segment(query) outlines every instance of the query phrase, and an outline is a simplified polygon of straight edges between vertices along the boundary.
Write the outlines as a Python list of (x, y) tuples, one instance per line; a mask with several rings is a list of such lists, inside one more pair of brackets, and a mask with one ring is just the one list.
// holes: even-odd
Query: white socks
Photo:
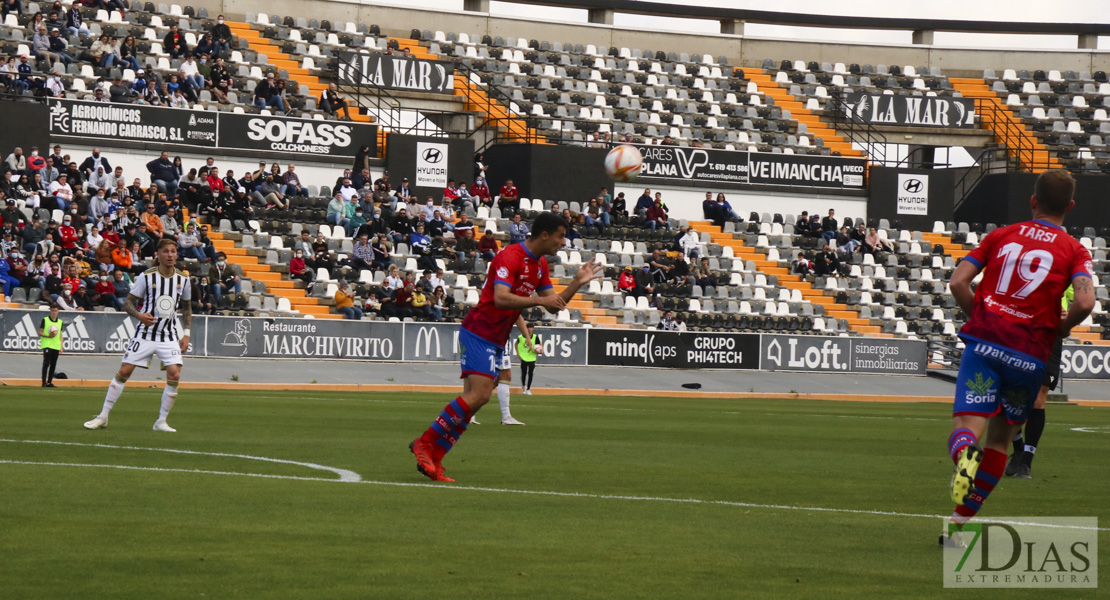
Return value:
[(510, 411), (510, 384), (506, 383), (499, 383), (497, 386), (497, 392), (503, 421), (510, 420), (512, 417)]
[(109, 384), (104, 403), (99, 417), (106, 420), (115, 403), (121, 395), (125, 387), (127, 380), (117, 373)]
[(167, 381), (166, 385), (163, 392), (161, 400), (161, 407), (158, 421), (165, 421), (174, 404), (178, 391), (178, 381)]

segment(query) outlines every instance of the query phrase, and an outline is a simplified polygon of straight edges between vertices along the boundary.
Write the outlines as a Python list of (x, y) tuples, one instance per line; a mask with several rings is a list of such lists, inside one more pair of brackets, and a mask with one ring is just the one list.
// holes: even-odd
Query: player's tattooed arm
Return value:
[(123, 307), (124, 311), (129, 315), (138, 320), (145, 325), (152, 325), (157, 321), (152, 315), (140, 312), (135, 304), (136, 296), (129, 294), (126, 298)]
[(1063, 337), (1068, 336), (1072, 328), (1083, 322), (1092, 311), (1095, 303), (1095, 295), (1092, 277), (1087, 276), (1077, 276), (1072, 281), (1074, 296), (1068, 307), (1068, 312), (1060, 322), (1058, 328), (1058, 334)]
[(183, 326), (186, 330), (191, 328), (192, 309), (191, 301), (183, 299), (179, 300), (179, 310), (182, 317)]

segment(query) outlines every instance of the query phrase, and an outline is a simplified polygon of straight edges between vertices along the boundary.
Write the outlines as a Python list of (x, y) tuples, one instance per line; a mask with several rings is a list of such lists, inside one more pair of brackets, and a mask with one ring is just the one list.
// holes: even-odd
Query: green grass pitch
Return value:
[[(392, 598), (831, 598), (1044, 597), (1045, 590), (945, 591), (941, 579), (940, 519), (919, 516), (948, 514), (950, 407), (940, 404), (891, 404), (802, 401), (515, 396), (513, 407), (525, 427), (501, 427), (494, 399), (444, 463), (455, 484), (431, 484), (418, 473), (406, 445), (426, 427), (450, 397), (421, 394), (378, 394), (182, 391), (170, 421), (178, 434), (152, 432), (160, 392), (131, 385), (115, 408), (108, 429), (91, 433), (80, 426), (100, 410), (102, 390), (0, 388), (0, 598)], [(983, 516), (1097, 516), (1110, 527), (1106, 457), (1110, 450), (1110, 410), (1052, 405), (1032, 481), (1004, 479), (985, 506)], [(340, 482), (336, 472), (227, 455), (245, 455), (354, 471), (363, 483)], [(1109, 575), (1110, 536), (1101, 532), (1103, 570)], [(1067, 590), (1068, 597), (1098, 597), (1099, 590)], [(196, 453), (151, 452), (145, 448), (188, 450)]]

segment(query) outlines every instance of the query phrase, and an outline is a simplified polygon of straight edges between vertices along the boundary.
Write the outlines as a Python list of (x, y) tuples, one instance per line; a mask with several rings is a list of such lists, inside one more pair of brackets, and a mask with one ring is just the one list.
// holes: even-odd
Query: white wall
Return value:
[(813, 193), (804, 195), (772, 192), (753, 192), (644, 184), (640, 185), (617, 185), (614, 193), (624, 192), (630, 211), (646, 186), (654, 192), (662, 192), (662, 197), (670, 209), (671, 218), (694, 220), (703, 220), (701, 205), (706, 191), (711, 191), (714, 197), (720, 191), (725, 193), (726, 198), (735, 211), (746, 221), (750, 212), (790, 214), (797, 215), (804, 211), (824, 216), (830, 208), (835, 209), (837, 218), (841, 220), (846, 217), (857, 218), (867, 218), (867, 197)]
[[(113, 167), (122, 166), (128, 185), (136, 177), (140, 178), (145, 186), (149, 184), (149, 176), (145, 164), (158, 157), (158, 152), (133, 149), (109, 148), (97, 145), (102, 149), (102, 153)], [(210, 156), (215, 158), (215, 166), (220, 169), (222, 177), (228, 168), (233, 169), (237, 178), (241, 178), (248, 170), (252, 172), (258, 169), (258, 160), (222, 157), (216, 150), (211, 153), (188, 153), (170, 152), (170, 158), (181, 156), (186, 175), (191, 168), (199, 168), (205, 165), (206, 159)], [(283, 173), (290, 162), (296, 165), (296, 172), (303, 185), (332, 186), (343, 171), (343, 167), (293, 160), (274, 161), (267, 160), (267, 171), (274, 162), (278, 162)], [(69, 154), (72, 160), (79, 164), (90, 155), (94, 146), (88, 145), (79, 146), (62, 143), (62, 155)], [(372, 170), (372, 175), (376, 178), (381, 177), (381, 170)], [(52, 151), (52, 145), (47, 150), (48, 156)]]

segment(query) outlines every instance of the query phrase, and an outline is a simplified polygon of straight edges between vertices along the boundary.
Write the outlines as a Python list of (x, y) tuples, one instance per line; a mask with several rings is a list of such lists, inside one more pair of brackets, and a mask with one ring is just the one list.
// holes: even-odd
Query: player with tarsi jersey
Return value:
[(547, 212), (537, 217), (528, 240), (506, 247), (493, 258), (477, 306), (469, 311), (460, 328), (459, 341), (464, 393), (448, 404), (423, 434), (409, 445), (417, 461), (418, 470), (434, 481), (454, 481), (445, 475), (441, 460), (467, 429), (468, 419), (489, 401), (501, 367), (505, 344), (523, 309), (539, 305), (552, 314), (562, 310), (582, 286), (598, 275), (598, 267), (593, 261), (581, 266), (573, 279), (561, 293), (556, 293), (550, 280), (545, 256), (554, 254), (563, 246), (569, 223), (559, 215)]
[[(949, 281), (954, 299), (970, 317), (959, 333), (966, 345), (960, 365), (953, 411), (954, 430), (949, 439), (949, 453), (956, 465), (950, 493), (956, 505), (951, 521), (959, 527), (975, 516), (1003, 474), (1009, 443), (1029, 416), (1056, 338), (1069, 336), (1070, 330), (1085, 319), (1094, 305), (1091, 257), (1087, 250), (1063, 230), (1064, 215), (1074, 207), (1075, 182), (1067, 170), (1049, 170), (1038, 176), (1030, 202), (1034, 220), (996, 229), (982, 239), (981, 244), (960, 262)], [(1059, 302), (1069, 284), (1074, 287), (1074, 300), (1062, 319)], [(984, 276), (973, 293), (971, 283), (982, 270)]]
[[(137, 366), (147, 368), (153, 355), (157, 355), (165, 367), (167, 381), (162, 395), (160, 415), (152, 428), (157, 431), (176, 432), (165, 422), (176, 398), (182, 363), (182, 356), (189, 344), (191, 317), (191, 288), (188, 276), (176, 269), (177, 245), (173, 240), (164, 239), (158, 243), (156, 254), (157, 266), (142, 273), (136, 280), (124, 304), (123, 310), (140, 322), (133, 339), (127, 344), (120, 368), (108, 388), (101, 413), (83, 425), (89, 430), (101, 429), (107, 426), (110, 412), (123, 391), (127, 381)], [(177, 318), (179, 309), (184, 326), (183, 331), (178, 329)]]

